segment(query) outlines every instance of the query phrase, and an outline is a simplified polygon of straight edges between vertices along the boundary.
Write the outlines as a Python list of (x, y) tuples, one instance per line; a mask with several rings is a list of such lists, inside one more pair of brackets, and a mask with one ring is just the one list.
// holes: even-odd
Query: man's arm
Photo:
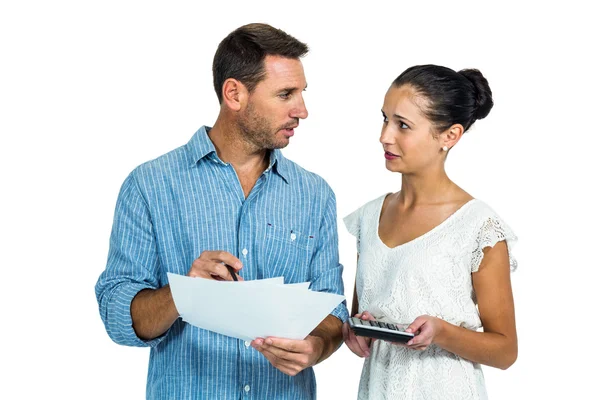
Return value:
[[(155, 318), (151, 305), (142, 300), (151, 295), (154, 299), (155, 291), (162, 295), (155, 300), (164, 299), (166, 293), (170, 296), (169, 289), (159, 289), (161, 285), (158, 279), (160, 266), (152, 221), (148, 207), (134, 176), (135, 170), (123, 183), (117, 202), (110, 242), (110, 246), (106, 269), (100, 276), (96, 286), (96, 294), (102, 319), (110, 337), (118, 344), (133, 346), (154, 346), (163, 339), (149, 340), (161, 336), (144, 333), (138, 336), (136, 329), (142, 325), (140, 332), (146, 332), (146, 323), (140, 323), (140, 317), (144, 313)], [(169, 326), (174, 322), (169, 313), (168, 321), (163, 323)], [(151, 325), (162, 325), (152, 321)], [(142, 314), (138, 312), (141, 308)]]
[(145, 289), (139, 292), (134, 298), (131, 304), (131, 315), (135, 332), (140, 339), (147, 340), (154, 339), (162, 335), (169, 329), (179, 316), (172, 297), (169, 284), (159, 289)]
[[(138, 337), (145, 340), (155, 339), (167, 331), (179, 316), (168, 284), (160, 289), (145, 289), (139, 292), (133, 300), (131, 306), (131, 313), (134, 329)], [(224, 251), (204, 251), (192, 264), (187, 276), (207, 279), (232, 281), (233, 279), (226, 265), (231, 266), (235, 269), (237, 280), (244, 281), (237, 273), (242, 267), (241, 261), (231, 254)]]
[(303, 340), (297, 340), (269, 337), (265, 339), (260, 338), (252, 341), (252, 346), (266, 357), (274, 367), (290, 376), (294, 376), (303, 370), (313, 366), (329, 357), (334, 352), (339, 348), (342, 340), (342, 322), (336, 317), (329, 315)]
[(309, 335), (320, 339), (322, 342), (320, 353), (320, 355), (316, 361), (315, 364), (319, 363), (325, 360), (339, 348), (343, 340), (342, 329), (342, 323), (340, 319), (329, 314)]

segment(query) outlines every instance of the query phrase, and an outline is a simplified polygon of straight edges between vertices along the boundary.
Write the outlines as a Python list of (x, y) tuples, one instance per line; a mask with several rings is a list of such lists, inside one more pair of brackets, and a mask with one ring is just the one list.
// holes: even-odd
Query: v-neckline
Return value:
[(457, 215), (463, 210), (470, 204), (478, 200), (473, 198), (462, 205), (455, 211), (444, 220), (440, 223), (428, 231), (408, 241), (393, 247), (389, 247), (381, 238), (379, 232), (380, 222), (382, 215), (382, 211), (385, 200), (391, 193), (386, 193), (382, 198), (377, 216), (376, 230), (375, 232), (377, 239), (377, 241), (387, 249), (390, 250), (396, 250), (404, 247), (410, 244), (420, 241), (429, 236), (451, 221)]

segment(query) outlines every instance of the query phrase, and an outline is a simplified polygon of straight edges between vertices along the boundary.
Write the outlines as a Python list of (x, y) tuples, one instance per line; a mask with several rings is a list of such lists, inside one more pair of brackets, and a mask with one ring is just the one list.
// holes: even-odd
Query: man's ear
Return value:
[(247, 102), (248, 94), (247, 88), (239, 81), (232, 78), (228, 78), (224, 83), (222, 89), (222, 94), (223, 102), (227, 107), (233, 111), (238, 111), (245, 107)]

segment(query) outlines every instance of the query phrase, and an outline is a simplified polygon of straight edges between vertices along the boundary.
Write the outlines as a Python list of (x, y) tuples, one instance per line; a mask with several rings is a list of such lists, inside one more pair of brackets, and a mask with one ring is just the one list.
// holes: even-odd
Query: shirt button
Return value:
[(297, 237), (295, 233), (291, 233), (291, 236), (290, 234), (291, 241), (294, 241), (296, 238)]
[(250, 341), (245, 341), (244, 344), (247, 348), (250, 347)]
[(246, 393), (250, 391), (250, 387), (249, 385), (245, 385), (244, 390)]
[(247, 256), (248, 252), (248, 250), (244, 248), (242, 251), (242, 253), (244, 257)]

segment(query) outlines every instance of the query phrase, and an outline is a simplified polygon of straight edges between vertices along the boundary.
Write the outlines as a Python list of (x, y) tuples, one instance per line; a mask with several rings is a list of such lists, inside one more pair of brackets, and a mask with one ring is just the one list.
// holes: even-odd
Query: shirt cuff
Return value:
[(336, 317), (341, 320), (342, 323), (345, 323), (348, 319), (349, 315), (346, 304), (345, 300), (339, 304), (330, 314)]
[(116, 298), (113, 304), (112, 313), (114, 317), (110, 318), (111, 322), (108, 327), (109, 334), (113, 339), (117, 343), (129, 346), (144, 347), (153, 347), (157, 345), (165, 338), (168, 331), (156, 338), (149, 340), (140, 339), (133, 328), (133, 322), (131, 316), (131, 304), (133, 299), (141, 290), (148, 289), (155, 289), (154, 287), (146, 285), (128, 283), (130, 284), (122, 284), (113, 294)]

